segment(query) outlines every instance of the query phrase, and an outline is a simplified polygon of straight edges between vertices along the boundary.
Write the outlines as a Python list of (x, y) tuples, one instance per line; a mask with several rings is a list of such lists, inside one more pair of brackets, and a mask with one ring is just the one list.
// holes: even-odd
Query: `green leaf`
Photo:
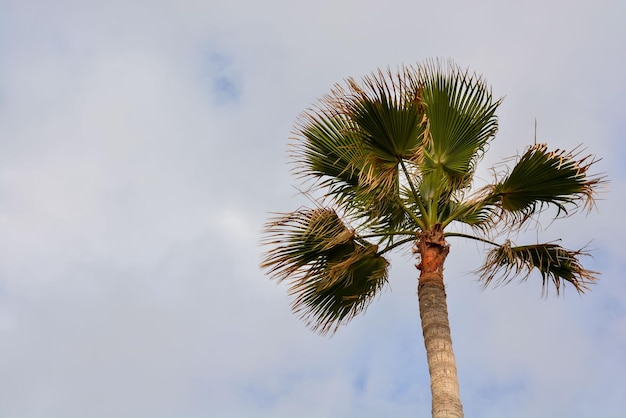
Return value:
[[(302, 115), (296, 133), (298, 141), (293, 154), (298, 166), (298, 173), (305, 177), (313, 177), (316, 181), (316, 186), (324, 190), (326, 196), (332, 199), (348, 213), (352, 213), (365, 218), (372, 224), (397, 225), (405, 219), (404, 209), (398, 204), (399, 194), (399, 174), (397, 162), (382, 159), (372, 152), (360, 133), (360, 129), (352, 119), (350, 115), (333, 112), (329, 109), (321, 108), (314, 112), (309, 112)], [(331, 98), (326, 98), (326, 102), (330, 102)]]
[(423, 171), (425, 176), (432, 175), (442, 178), (451, 190), (468, 187), (471, 181), (476, 164), (480, 160), (487, 145), (497, 132), (498, 124), (495, 112), (501, 101), (494, 101), (491, 92), (483, 79), (450, 63), (446, 68), (438, 62), (431, 62), (419, 68), (420, 73), (419, 82), (422, 99), (426, 107), (428, 144), (424, 150)]
[(484, 264), (478, 272), (486, 288), (495, 279), (497, 284), (506, 284), (517, 278), (525, 281), (535, 269), (540, 273), (542, 280), (542, 289), (547, 295), (547, 285), (551, 281), (554, 285), (558, 295), (561, 287), (564, 283), (569, 283), (580, 293), (584, 293), (597, 279), (597, 273), (586, 269), (580, 264), (579, 257), (589, 255), (581, 250), (568, 250), (558, 245), (550, 243), (521, 246), (512, 246), (508, 240), (502, 245), (497, 247), (490, 251)]
[(380, 71), (363, 79), (362, 85), (358, 85), (353, 79), (348, 80), (350, 88), (350, 93), (344, 104), (345, 111), (358, 126), (364, 142), (375, 156), (385, 161), (396, 163), (403, 159), (413, 158), (423, 144), (423, 137), (425, 129), (424, 107), (419, 96), (419, 92), (412, 88), (411, 78), (412, 74), (407, 70), (394, 76), (389, 70), (386, 74)]
[(577, 209), (581, 206), (588, 209), (593, 208), (596, 187), (604, 182), (603, 177), (599, 176), (588, 177), (587, 173), (590, 166), (596, 162), (590, 155), (577, 159), (577, 154), (560, 150), (549, 152), (545, 144), (537, 144), (528, 148), (505, 179), (493, 186), (491, 192), (492, 198), (498, 201), (501, 208), (505, 213), (511, 214), (517, 219), (523, 221), (531, 215), (541, 211), (546, 205), (552, 205), (558, 208), (557, 217), (562, 213), (568, 214), (568, 207)]
[(305, 114), (301, 116), (297, 131), (300, 140), (296, 145), (293, 155), (299, 167), (297, 171), (299, 175), (316, 177), (324, 180), (319, 186), (328, 187), (335, 193), (340, 194), (345, 190), (350, 190), (358, 185), (358, 175), (366, 157), (358, 138), (351, 134), (353, 128), (349, 119), (340, 115), (326, 115), (321, 111), (317, 114)]
[(463, 201), (458, 201), (450, 199), (442, 203), (441, 216), (441, 222), (444, 227), (452, 222), (459, 222), (468, 225), (474, 229), (484, 233), (488, 232), (489, 228), (494, 226), (494, 209), (493, 204), (482, 199), (467, 200)]
[(388, 275), (388, 261), (378, 254), (376, 246), (356, 237), (355, 233), (344, 225), (342, 221), (332, 209), (319, 208), (317, 209), (304, 209), (277, 217), (266, 225), (266, 238), (262, 243), (271, 247), (266, 253), (261, 265), (274, 279), (289, 281), (289, 292), (293, 297), (292, 309), (313, 329), (323, 334), (335, 331), (339, 325), (348, 321), (367, 308), (377, 293), (386, 284)]

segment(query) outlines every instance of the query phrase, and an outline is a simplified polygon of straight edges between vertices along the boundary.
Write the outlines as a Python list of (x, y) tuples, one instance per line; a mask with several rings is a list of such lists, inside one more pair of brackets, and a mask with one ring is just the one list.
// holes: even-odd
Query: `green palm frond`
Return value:
[(412, 88), (411, 78), (412, 74), (406, 70), (394, 76), (388, 69), (387, 73), (380, 71), (364, 78), (361, 86), (353, 79), (348, 80), (349, 88), (348, 92), (340, 90), (343, 109), (359, 127), (364, 144), (368, 147), (377, 158), (397, 164), (402, 159), (412, 159), (422, 146), (425, 128), (424, 107), (419, 96), (419, 92)]
[[(362, 225), (373, 233), (379, 232), (384, 233), (405, 229), (411, 221), (407, 213), (406, 207), (401, 204), (401, 200), (397, 198), (397, 195), (389, 195), (371, 199), (361, 199), (357, 198), (348, 204), (350, 213), (354, 213), (355, 222), (361, 221)], [(412, 223), (409, 227), (413, 227)]]
[(373, 224), (397, 226), (406, 218), (404, 211), (399, 203), (400, 179), (399, 160), (403, 158), (415, 158), (423, 141), (424, 113), (415, 92), (409, 90), (410, 84), (405, 80), (409, 73), (400, 73), (395, 77), (390, 73), (379, 72), (363, 79), (362, 88), (352, 79), (348, 80), (347, 87), (335, 86), (333, 92), (321, 100), (317, 108), (305, 112), (300, 118), (294, 134), (296, 142), (293, 154), (297, 165), (297, 173), (304, 177), (314, 177), (317, 185), (347, 213), (357, 213)]
[(289, 293), (293, 298), (292, 309), (313, 329), (323, 334), (335, 331), (339, 325), (348, 321), (364, 310), (387, 282), (388, 272), (388, 261), (377, 253), (377, 246), (358, 238), (353, 230), (349, 229), (332, 209), (318, 208), (316, 209), (304, 209), (277, 217), (266, 225), (266, 238), (263, 243), (271, 247), (262, 261), (261, 267), (267, 269), (269, 275), (280, 281), (289, 281)]
[(444, 227), (453, 222), (459, 222), (468, 225), (473, 229), (485, 233), (493, 226), (495, 208), (493, 204), (483, 199), (474, 199), (464, 201), (448, 200), (442, 203), (442, 209), (440, 210), (441, 218), (441, 222)]
[(293, 155), (297, 165), (296, 171), (299, 176), (311, 176), (319, 180), (321, 179), (319, 186), (329, 188), (331, 194), (340, 194), (346, 190), (350, 190), (358, 185), (359, 170), (366, 158), (363, 148), (356, 137), (350, 133), (354, 130), (350, 120), (344, 116), (336, 114), (332, 115), (326, 114), (321, 110), (317, 113), (308, 113), (301, 116), (297, 128), (300, 141), (295, 144)]
[(548, 152), (546, 144), (537, 144), (528, 148), (505, 179), (490, 188), (491, 197), (498, 202), (505, 214), (509, 214), (522, 223), (531, 215), (540, 211), (546, 206), (552, 205), (558, 208), (557, 217), (562, 213), (569, 214), (568, 207), (576, 210), (581, 206), (589, 210), (593, 207), (598, 185), (604, 182), (603, 176), (587, 176), (588, 170), (596, 161), (589, 155), (577, 159), (578, 154), (559, 150)]
[(423, 172), (442, 177), (452, 190), (466, 187), (470, 184), (476, 164), (480, 159), (487, 145), (497, 132), (498, 124), (495, 112), (501, 101), (493, 99), (491, 92), (484, 80), (475, 74), (471, 74), (451, 63), (444, 67), (438, 62), (431, 62), (426, 65), (418, 68), (419, 75), (418, 80), (421, 96), (425, 106), (428, 125), (428, 144), (424, 152)]
[(506, 284), (517, 278), (525, 281), (535, 269), (540, 273), (542, 280), (542, 289), (547, 295), (547, 286), (551, 280), (554, 285), (558, 295), (562, 285), (567, 282), (573, 286), (580, 293), (584, 293), (597, 279), (597, 273), (586, 269), (580, 264), (579, 257), (589, 255), (582, 250), (569, 250), (555, 244), (550, 243), (520, 246), (512, 246), (508, 240), (503, 244), (490, 251), (483, 266), (478, 271), (485, 287), (495, 280), (497, 284)]
[[(339, 115), (325, 115), (321, 111), (317, 114), (306, 114), (301, 117), (298, 130), (301, 136), (300, 140), (295, 146), (293, 154), (297, 164), (298, 175), (313, 177), (316, 181), (316, 185), (324, 190), (326, 195), (348, 211), (361, 212), (369, 207), (369, 217), (389, 216), (382, 211), (397, 197), (397, 170), (394, 165), (384, 164), (371, 158), (354, 132), (353, 124), (347, 117)], [(363, 177), (375, 177), (376, 181), (367, 183)]]

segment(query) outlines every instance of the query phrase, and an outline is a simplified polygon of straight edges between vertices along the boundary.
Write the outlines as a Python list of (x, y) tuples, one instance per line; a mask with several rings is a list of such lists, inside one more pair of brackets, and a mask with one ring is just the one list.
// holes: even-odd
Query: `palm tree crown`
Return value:
[(454, 222), (469, 225), (476, 235), (447, 232), (444, 236), (462, 236), (487, 242), (494, 245), (479, 273), (486, 284), (497, 278), (502, 282), (538, 269), (545, 282), (551, 279), (558, 289), (565, 280), (582, 293), (596, 278), (596, 273), (582, 267), (578, 259), (584, 252), (568, 250), (554, 243), (515, 246), (509, 241), (498, 244), (487, 239), (488, 232), (503, 228), (513, 230), (551, 204), (558, 209), (557, 217), (580, 207), (591, 209), (601, 176), (588, 176), (588, 169), (597, 160), (564, 151), (549, 151), (544, 143), (530, 146), (510, 171), (485, 188), (471, 193), (473, 175), (486, 147), (494, 137), (498, 126), (495, 112), (501, 101), (494, 99), (483, 79), (450, 63), (429, 62), (423, 66), (405, 68), (396, 74), (381, 71), (364, 78), (362, 85), (349, 78), (345, 86), (338, 85), (311, 110), (303, 114), (295, 131), (296, 142), (293, 154), (298, 174), (315, 179), (315, 187), (324, 189), (326, 200), (317, 207), (280, 215), (267, 223), (265, 243), (271, 246), (262, 263), (273, 277), (291, 282), (290, 293), (294, 298), (294, 309), (313, 329), (326, 333), (363, 310), (387, 281), (388, 262), (383, 255), (399, 245), (414, 243), (419, 232), (429, 230), (438, 224), (444, 229)]
[(263, 243), (269, 247), (261, 264), (273, 278), (288, 282), (294, 310), (312, 329), (321, 333), (332, 332), (366, 308), (388, 280), (388, 252), (399, 247), (413, 245), (421, 272), (420, 287), (433, 278), (443, 290), (443, 265), (448, 249), (445, 239), (452, 236), (478, 240), (491, 247), (479, 274), (485, 286), (492, 282), (506, 283), (515, 278), (525, 278), (536, 269), (542, 278), (544, 288), (552, 281), (557, 291), (567, 282), (582, 294), (597, 278), (597, 273), (584, 268), (579, 261), (584, 251), (566, 249), (554, 243), (515, 246), (507, 236), (500, 244), (491, 237), (516, 230), (551, 206), (556, 219), (582, 209), (591, 210), (602, 176), (588, 174), (589, 168), (597, 161), (593, 157), (560, 150), (550, 151), (545, 144), (530, 145), (506, 172), (494, 175), (493, 184), (477, 189), (473, 185), (475, 171), (498, 127), (496, 111), (502, 100), (495, 100), (483, 78), (448, 62), (430, 61), (422, 65), (404, 68), (397, 72), (379, 71), (366, 77), (359, 83), (352, 79), (335, 87), (312, 108), (302, 115), (295, 128), (292, 155), (298, 176), (308, 181), (311, 188), (322, 192), (322, 197), (315, 206), (276, 216), (267, 223)]

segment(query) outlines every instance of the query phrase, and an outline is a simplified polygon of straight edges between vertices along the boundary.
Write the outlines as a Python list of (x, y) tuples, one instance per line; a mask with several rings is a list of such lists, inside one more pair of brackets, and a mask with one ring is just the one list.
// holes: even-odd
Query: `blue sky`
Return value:
[(483, 291), (470, 272), (480, 266), (481, 246), (452, 240), (446, 275), (450, 320), (466, 416), (525, 418), (617, 418), (625, 415), (626, 298), (623, 207), (626, 175), (623, 164), (626, 29), (622, 22), (626, 7), (621, 1), (534, 1), (511, 5), (502, 2), (328, 1), (86, 1), (0, 0), (0, 416), (9, 418), (136, 417), (352, 418), (430, 416), (430, 392), (416, 297), (416, 272), (409, 254), (394, 255), (389, 287), (367, 311), (331, 338), (316, 336), (291, 314), (285, 287), (272, 282), (258, 269), (260, 232), (269, 212), (293, 210), (309, 202), (297, 193), (286, 154), (290, 133), (298, 114), (345, 78), (436, 57), (449, 58), (486, 76), (496, 96), (506, 96), (499, 112), (500, 131), (484, 160), (481, 175), (489, 179), (489, 165), (522, 152), (534, 140), (534, 120), (538, 122), (537, 139), (553, 148), (571, 149), (581, 144), (602, 159), (596, 166), (611, 179), (590, 216), (576, 215), (541, 230), (542, 240), (563, 238), (565, 247), (580, 248), (589, 243), (594, 255), (585, 264), (603, 275), (591, 293), (580, 297), (570, 288), (563, 297), (541, 298), (540, 279)]

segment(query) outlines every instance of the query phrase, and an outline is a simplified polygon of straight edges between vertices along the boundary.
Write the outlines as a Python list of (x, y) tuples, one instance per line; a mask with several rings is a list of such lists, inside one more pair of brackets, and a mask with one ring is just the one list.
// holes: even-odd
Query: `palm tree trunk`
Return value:
[(436, 225), (432, 230), (421, 233), (417, 245), (416, 252), (421, 256), (421, 263), (416, 266), (420, 271), (418, 294), (421, 321), (429, 368), (432, 398), (432, 418), (463, 418), (463, 413), (459, 393), (456, 365), (452, 345), (443, 277), (443, 264), (448, 253), (449, 249), (440, 226)]

